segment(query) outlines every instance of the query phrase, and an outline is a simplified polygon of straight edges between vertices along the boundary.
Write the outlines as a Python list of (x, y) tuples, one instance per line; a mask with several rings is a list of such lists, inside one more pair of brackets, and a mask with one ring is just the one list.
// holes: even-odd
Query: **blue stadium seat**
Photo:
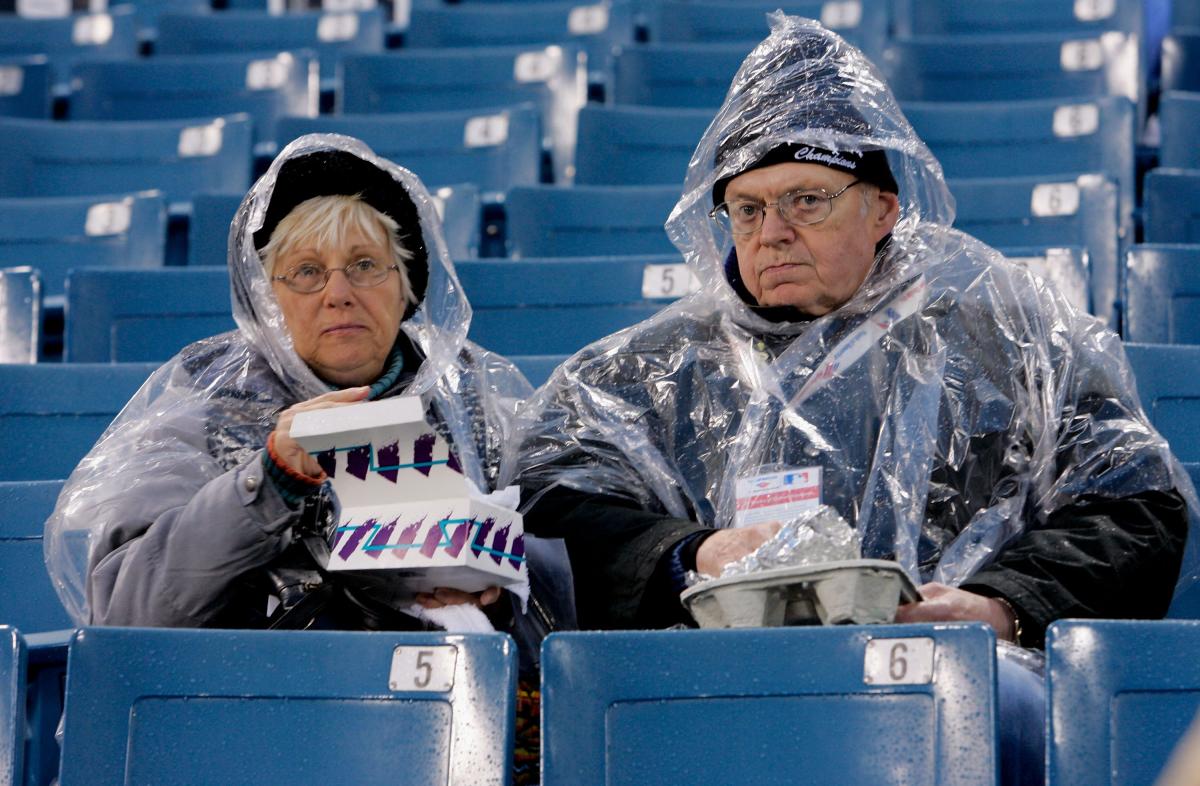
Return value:
[(639, 185), (682, 184), (693, 152), (713, 117), (711, 109), (664, 108), (626, 105), (614, 106), (587, 103), (579, 112), (575, 180), (575, 185)]
[[(1200, 26), (1184, 27), (1176, 25), (1162, 41), (1162, 66), (1161, 85), (1163, 90), (1200, 91)], [(1176, 6), (1186, 4), (1177, 2)]]
[(879, 60), (887, 40), (890, 18), (890, 0), (861, 0), (851, 3), (827, 2), (823, 0), (793, 0), (784, 3), (755, 0), (751, 2), (734, 2), (730, 0), (658, 0), (648, 3), (647, 22), (650, 40), (657, 43), (674, 43), (757, 42), (765, 38), (769, 31), (765, 15), (780, 8), (786, 13), (818, 20), (861, 49), (871, 60)]
[(705, 44), (650, 44), (625, 49), (615, 58), (611, 103), (671, 107), (715, 108), (721, 105), (732, 79), (745, 57), (757, 42)]
[(133, 271), (84, 269), (73, 272), (68, 280), (64, 357), (72, 363), (115, 363), (165, 361), (191, 342), (236, 328), (231, 313), (228, 267), (165, 270), (154, 271)]
[(92, 266), (151, 268), (163, 266), (167, 229), (165, 201), (159, 192), (149, 191), (135, 194), (98, 197), (61, 197), (0, 199), (0, 265), (30, 265), (39, 271), (43, 297), (61, 309), (68, 270)]
[(342, 59), (343, 85), (339, 105), (342, 114), (363, 114), (493, 109), (533, 102), (541, 112), (543, 134), (549, 141), (557, 179), (566, 179), (575, 144), (575, 117), (578, 104), (582, 103), (577, 76), (579, 52), (574, 45), (538, 47), (485, 47), (433, 50), (414, 50), (378, 55), (348, 56)]
[(72, 72), (69, 112), (71, 120), (146, 120), (199, 118), (247, 112), (253, 120), (256, 152), (269, 157), (276, 151), (276, 122), (281, 116), (317, 114), (319, 85), (309, 76), (316, 59), (309, 51), (263, 55), (237, 53), (208, 55), (164, 56), (129, 62), (94, 62), (75, 65)]
[(8, 625), (0, 624), (0, 783), (15, 785), (24, 783), (25, 712), (26, 708), (26, 653), (24, 641), (18, 630)]
[(0, 196), (22, 197), (109, 194), (156, 189), (163, 191), (170, 205), (189, 202), (196, 192), (246, 192), (251, 182), (251, 121), (247, 115), (235, 115), (207, 120), (181, 120), (76, 122), (0, 119), (0, 138), (5, 138), (6, 153), (0, 157)]
[(906, 103), (902, 109), (922, 140), (931, 148), (949, 178), (998, 177), (1036, 175), (1043, 178), (1099, 172), (1120, 184), (1124, 225), (1131, 228), (1136, 196), (1135, 154), (1136, 126), (1134, 105), (1123, 97), (1105, 97), (1084, 101), (1045, 100), (972, 102)]
[(1047, 737), (1048, 785), (1095, 786), (1114, 784), (1153, 784), (1175, 745), (1200, 708), (1200, 662), (1194, 656), (1200, 641), (1200, 621), (1113, 621), (1065, 620), (1052, 624), (1047, 633), (1047, 694), (1049, 707)]
[(30, 267), (0, 268), (0, 364), (15, 363), (32, 363), (37, 361), (40, 338), (41, 308), (41, 283), (37, 271)]
[(1044, 98), (1083, 99), (1120, 94), (1141, 104), (1142, 96), (1137, 36), (1118, 33), (1091, 35), (1076, 33), (1030, 33), (965, 36), (924, 36), (894, 41), (882, 61), (890, 85), (899, 101), (984, 101)]
[(25, 757), (25, 784), (52, 784), (58, 773), (60, 750), (55, 734), (62, 716), (69, 639), (73, 631), (68, 629), (24, 634), (27, 654), (26, 726), (28, 730)]
[(1171, 23), (1172, 27), (1176, 27), (1193, 28), (1200, 27), (1200, 7), (1192, 3), (1184, 2), (1173, 2), (1171, 9)]
[(114, 7), (113, 12), (76, 14), (57, 18), (28, 18), (12, 15), (0, 15), (0, 56), (40, 54), (47, 56), (54, 71), (54, 82), (65, 84), (70, 66), (77, 61), (96, 58), (113, 59), (131, 59), (138, 55), (138, 46), (134, 14), (131, 8)]
[(548, 379), (551, 374), (567, 357), (566, 355), (511, 355), (508, 359), (514, 363), (533, 386), (539, 387)]
[(603, 257), (513, 260), (492, 259), (456, 262), (456, 269), (473, 309), (470, 338), (488, 349), (509, 356), (569, 354), (598, 339), (652, 316), (666, 304), (666, 299), (647, 298), (644, 285), (647, 267), (683, 265), (679, 254), (667, 256)]
[(45, 55), (24, 57), (6, 56), (0, 59), (0, 117), (22, 117), (36, 119), (48, 119), (52, 113), (52, 76), (51, 67)]
[(453, 259), (468, 259), (480, 256), (481, 219), (482, 215), (482, 198), (479, 187), (474, 182), (433, 188), (431, 194), (440, 215), (442, 232), (447, 245), (448, 252)]
[(984, 625), (949, 624), (732, 630), (577, 633), (552, 634), (542, 645), (543, 785), (548, 786), (604, 784), (765, 783), (877, 784), (885, 783), (994, 784), (998, 773), (994, 636)]
[[(45, 566), (43, 551), (43, 530), (45, 522), (52, 512), (63, 482), (58, 480), (0, 482), (0, 567), (0, 572), (11, 587), (21, 589), (0, 594), (0, 624), (14, 625), (26, 633), (50, 631), (71, 627), (72, 623), (55, 592)], [(21, 451), (15, 444), (6, 442), (12, 450)]]
[(231, 225), (244, 194), (199, 194), (195, 196), (188, 229), (188, 266), (222, 266), (228, 263), (228, 238)]
[(1009, 260), (1030, 268), (1043, 278), (1053, 283), (1070, 302), (1082, 311), (1092, 312), (1090, 280), (1090, 258), (1086, 249), (1080, 246), (1027, 247), (1001, 247), (997, 249)]
[(135, 23), (138, 39), (143, 49), (153, 51), (153, 45), (157, 38), (158, 18), (164, 14), (171, 13), (175, 14), (204, 12), (211, 10), (213, 3), (209, 0), (120, 0), (120, 5), (131, 5), (135, 12)]
[(1144, 28), (1142, 0), (1114, 0), (1110, 3), (1033, 0), (972, 0), (966, 3), (959, 0), (893, 0), (895, 33), (900, 37), (919, 35), (1054, 32), (1086, 32), (1101, 33), (1112, 30), (1141, 34)]
[(68, 674), (61, 784), (132, 783), (178, 784), (211, 783), (284, 783), (509, 784), (513, 747), (517, 651), (505, 634), (473, 634), (304, 631), (243, 631), (101, 628), (83, 628), (72, 639)]
[(1159, 115), (1162, 142), (1159, 154), (1159, 165), (1163, 167), (1200, 169), (1200, 145), (1196, 145), (1196, 134), (1200, 124), (1200, 93), (1189, 93), (1177, 91), (1165, 91), (1160, 98)]
[(1147, 173), (1144, 183), (1143, 200), (1144, 240), (1149, 243), (1200, 243), (1200, 170), (1154, 169)]
[(307, 133), (341, 133), (361, 139), (378, 154), (411, 170), (429, 186), (473, 182), (484, 192), (502, 192), (515, 185), (535, 184), (540, 181), (542, 136), (539, 108), (529, 103), (505, 108), (393, 114), (345, 115), (283, 119), (279, 126), (281, 141), (285, 142)]
[(6, 393), (0, 401), (0, 444), (8, 446), (10, 457), (5, 479), (9, 481), (45, 480), (67, 477), (156, 366), (152, 364), (85, 364), (40, 363), (0, 365), (0, 386)]
[(1158, 344), (1200, 344), (1200, 245), (1137, 245), (1128, 252), (1125, 285), (1124, 337), (1127, 341)]
[(1177, 457), (1184, 462), (1200, 462), (1200, 346), (1139, 344), (1127, 343), (1125, 349), (1135, 376), (1142, 406), (1154, 426), (1168, 441)]
[(662, 226), (679, 198), (679, 186), (531, 186), (515, 188), (508, 193), (505, 206), (508, 253), (513, 258), (576, 256), (671, 254), (675, 251)]
[(1116, 184), (1097, 176), (1085, 176), (1071, 180), (1032, 177), (982, 178), (951, 181), (949, 186), (957, 201), (956, 227), (996, 247), (1039, 246), (1043, 247), (1070, 246), (1087, 248), (1089, 256), (1093, 313), (1115, 326), (1118, 313), (1119, 202)]
[(633, 9), (629, 0), (619, 0), (593, 5), (570, 2), (534, 2), (524, 2), (417, 6), (412, 8), (404, 43), (405, 47), (420, 48), (489, 47), (573, 42), (588, 53), (588, 69), (601, 76), (605, 71), (614, 49), (632, 44), (634, 38)]
[(319, 55), (322, 89), (333, 90), (337, 87), (337, 61), (350, 53), (382, 52), (384, 41), (383, 11), (377, 8), (369, 11), (344, 13), (305, 12), (276, 15), (265, 12), (242, 11), (184, 14), (164, 14), (159, 17), (156, 53), (164, 55), (192, 55), (225, 52), (276, 52), (284, 50), (313, 50)]

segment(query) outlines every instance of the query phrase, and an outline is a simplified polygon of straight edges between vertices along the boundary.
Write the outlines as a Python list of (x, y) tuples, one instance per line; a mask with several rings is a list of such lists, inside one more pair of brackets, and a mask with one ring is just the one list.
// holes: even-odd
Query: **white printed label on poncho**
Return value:
[(736, 479), (736, 507), (735, 526), (747, 526), (763, 522), (778, 521), (784, 523), (798, 513), (819, 507), (821, 499), (821, 467), (805, 467), (761, 474)]

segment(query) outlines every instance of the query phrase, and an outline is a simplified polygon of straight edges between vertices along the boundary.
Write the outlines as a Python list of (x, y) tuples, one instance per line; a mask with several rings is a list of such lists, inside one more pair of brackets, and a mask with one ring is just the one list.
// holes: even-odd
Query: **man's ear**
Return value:
[(875, 242), (890, 234), (898, 220), (899, 214), (899, 200), (896, 194), (880, 190), (873, 205), (872, 220), (872, 226)]

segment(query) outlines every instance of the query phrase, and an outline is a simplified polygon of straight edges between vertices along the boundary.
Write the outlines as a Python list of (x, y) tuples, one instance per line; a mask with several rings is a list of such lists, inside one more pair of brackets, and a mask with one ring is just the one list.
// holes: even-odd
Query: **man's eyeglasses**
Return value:
[(313, 263), (304, 263), (292, 268), (282, 275), (272, 276), (272, 280), (281, 281), (290, 289), (298, 293), (306, 294), (318, 292), (326, 286), (332, 274), (339, 270), (345, 274), (350, 284), (357, 288), (369, 288), (381, 284), (392, 270), (400, 270), (397, 264), (385, 266), (369, 258), (364, 258), (347, 265), (343, 268), (335, 268), (327, 269)]
[(755, 233), (762, 227), (767, 209), (773, 206), (777, 208), (782, 219), (793, 225), (812, 225), (822, 222), (831, 215), (833, 200), (845, 193), (849, 188), (864, 181), (854, 180), (832, 195), (821, 189), (798, 190), (784, 194), (777, 202), (767, 203), (751, 200), (726, 201), (712, 209), (708, 215), (725, 230), (735, 235), (747, 235)]

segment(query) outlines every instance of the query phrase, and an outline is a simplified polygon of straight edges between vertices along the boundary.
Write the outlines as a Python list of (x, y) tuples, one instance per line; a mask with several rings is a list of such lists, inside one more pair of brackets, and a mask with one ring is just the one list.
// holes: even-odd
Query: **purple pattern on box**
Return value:
[(452, 470), (461, 474), (463, 473), (460, 463), (453, 449), (449, 449), (448, 456), (447, 467)]
[(369, 471), (370, 465), (371, 445), (356, 446), (347, 451), (347, 472), (360, 480), (365, 480)]
[(432, 434), (424, 434), (417, 438), (414, 443), (414, 452), (413, 464), (426, 464), (426, 466), (420, 466), (414, 467), (428, 478), (431, 468), (427, 463), (432, 461), (433, 449), (436, 437)]
[(461, 551), (466, 542), (467, 536), (474, 522), (473, 518), (472, 520), (461, 523), (456, 527), (450, 539), (450, 544), (446, 549), (446, 553), (452, 557), (457, 557)]
[(494, 518), (488, 517), (481, 525), (472, 543), (471, 550), (477, 556), (482, 553), (482, 550), (485, 546), (486, 540), (495, 524)]
[(373, 548), (369, 549), (364, 549), (365, 553), (372, 559), (378, 559), (382, 553), (382, 549), (378, 548), (387, 545), (398, 521), (398, 518), (380, 528), (368, 545)]
[(377, 452), (377, 467), (393, 467), (393, 469), (382, 469), (378, 471), (380, 475), (394, 483), (397, 481), (398, 473), (398, 469), (394, 469), (399, 463), (399, 446), (397, 441), (380, 447)]
[(395, 545), (404, 546), (404, 548), (397, 548), (392, 550), (396, 559), (402, 560), (410, 550), (408, 547), (414, 542), (416, 534), (421, 527), (425, 519), (424, 517), (414, 522), (403, 529)]
[(337, 554), (343, 560), (348, 560), (358, 547), (363, 539), (377, 524), (377, 519), (371, 518), (355, 528), (353, 532), (343, 547)]
[(317, 452), (315, 456), (316, 461), (329, 478), (334, 478), (336, 469), (336, 452), (334, 448), (329, 450)]
[(516, 536), (511, 551), (512, 558), (509, 561), (514, 569), (520, 570), (521, 564), (521, 560), (515, 558), (523, 557), (525, 552), (524, 534)]
[(492, 546), (493, 552), (489, 555), (495, 564), (499, 566), (503, 559), (502, 554), (507, 546), (508, 536), (512, 524), (507, 524), (497, 531)]

